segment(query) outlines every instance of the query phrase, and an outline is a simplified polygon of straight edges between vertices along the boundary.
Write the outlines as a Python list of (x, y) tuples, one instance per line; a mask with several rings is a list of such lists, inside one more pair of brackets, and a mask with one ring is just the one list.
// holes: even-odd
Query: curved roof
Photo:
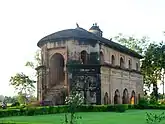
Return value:
[(129, 49), (128, 48), (117, 43), (102, 37), (97, 36), (94, 34), (82, 28), (77, 28), (75, 29), (69, 29), (56, 32), (47, 36), (46, 36), (40, 40), (37, 44), (38, 47), (39, 45), (39, 47), (48, 42), (53, 42), (64, 39), (75, 38), (73, 39), (79, 38), (99, 41), (101, 43), (105, 43), (103, 44), (107, 45), (112, 48), (124, 53), (138, 58), (142, 58), (143, 57), (134, 51)]
[(94, 25), (88, 30), (97, 30), (101, 32), (102, 32), (98, 26)]
[(46, 42), (50, 41), (54, 41), (60, 39), (76, 38), (80, 38), (89, 39), (97, 40), (96, 36), (92, 34), (84, 29), (80, 28), (75, 28), (77, 29), (68, 29), (56, 32), (45, 37), (40, 40), (37, 44), (39, 46), (40, 46)]

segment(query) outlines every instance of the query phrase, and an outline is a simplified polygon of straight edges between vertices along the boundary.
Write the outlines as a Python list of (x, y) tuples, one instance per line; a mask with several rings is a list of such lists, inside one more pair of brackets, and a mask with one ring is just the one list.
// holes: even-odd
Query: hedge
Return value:
[[(38, 107), (34, 107), (22, 108), (12, 109), (14, 108), (10, 109), (11, 108), (5, 109), (1, 109), (0, 112), (0, 117), (15, 116), (30, 116), (37, 115), (50, 114), (65, 113), (69, 112), (69, 107), (65, 105), (63, 106), (54, 106)], [(120, 104), (122, 105), (95, 105), (91, 106), (85, 105), (77, 107), (77, 112), (124, 112), (128, 109), (128, 105), (124, 104)]]
[(128, 105), (128, 109), (156, 109), (165, 110), (165, 105), (158, 104), (156, 105)]
[[(24, 107), (15, 107), (4, 109), (0, 109), (0, 117), (15, 116), (32, 116), (37, 115), (50, 114), (65, 113), (69, 112), (69, 107), (66, 105), (62, 106), (53, 106), (29, 107), (24, 108)], [(117, 105), (85, 105), (77, 107), (77, 112), (124, 112), (129, 109), (158, 109), (165, 110), (165, 105), (131, 105), (123, 104), (119, 104)]]

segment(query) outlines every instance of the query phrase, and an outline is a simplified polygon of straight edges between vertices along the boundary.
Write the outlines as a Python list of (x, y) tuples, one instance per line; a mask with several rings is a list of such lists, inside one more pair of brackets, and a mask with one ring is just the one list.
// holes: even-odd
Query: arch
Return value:
[(64, 68), (65, 64), (63, 55), (59, 54), (61, 53), (56, 53), (51, 57), (50, 62), (50, 76), (51, 82), (50, 80), (51, 84), (50, 83), (51, 87), (53, 85), (57, 85), (63, 83), (64, 83), (65, 78), (64, 73)]
[(138, 103), (140, 99), (141, 98), (140, 94), (138, 94)]
[(128, 64), (128, 68), (131, 69), (132, 69), (132, 62), (129, 58)]
[(100, 53), (100, 63), (103, 64), (104, 64), (104, 55), (102, 51)]
[(120, 104), (120, 93), (118, 89), (115, 91), (114, 98), (114, 104)]
[(130, 104), (134, 105), (132, 104), (135, 104), (135, 100), (136, 98), (134, 89), (131, 94), (130, 103)]
[(123, 68), (124, 68), (124, 61), (123, 57), (120, 57), (120, 67)]
[(123, 92), (123, 96), (122, 101), (123, 104), (128, 104), (129, 103), (129, 99), (128, 90), (125, 88)]
[(115, 58), (113, 54), (111, 57), (111, 64), (114, 65), (115, 65)]
[(81, 53), (80, 57), (82, 62), (82, 64), (87, 64), (88, 56), (87, 52), (85, 50), (81, 51), (80, 55)]
[(139, 68), (139, 65), (137, 61), (136, 65), (136, 69), (138, 72)]
[(108, 93), (106, 92), (104, 96), (104, 104), (108, 104)]

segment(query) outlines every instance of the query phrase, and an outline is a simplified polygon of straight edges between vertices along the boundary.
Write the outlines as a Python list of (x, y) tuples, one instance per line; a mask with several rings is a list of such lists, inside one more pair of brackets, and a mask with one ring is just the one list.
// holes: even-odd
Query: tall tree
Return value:
[(142, 67), (141, 69), (144, 76), (144, 83), (149, 89), (152, 84), (154, 88), (153, 88), (155, 96), (157, 97), (158, 88), (157, 87), (157, 80), (161, 79), (160, 76), (162, 71), (165, 66), (163, 59), (165, 59), (163, 52), (164, 49), (163, 44), (164, 43), (157, 44), (150, 42), (149, 38), (147, 37), (142, 37), (141, 39), (135, 38), (132, 36), (124, 36), (124, 35), (120, 33), (119, 35), (115, 37), (115, 40), (121, 44), (125, 46), (130, 49), (131, 49), (144, 56), (144, 57), (141, 62)]
[(2, 95), (0, 95), (0, 102), (2, 102), (3, 101), (5, 97)]
[(146, 51), (145, 50), (145, 55), (143, 60), (142, 61), (142, 65), (141, 69), (144, 77), (144, 81), (145, 85), (149, 88), (150, 88), (152, 84), (153, 87), (153, 95), (157, 100), (158, 96), (158, 88), (157, 83), (159, 79), (160, 81), (161, 77), (161, 65), (159, 64), (160, 58), (160, 45), (156, 44), (150, 44)]
[[(118, 35), (113, 38), (120, 44), (138, 53), (139, 53), (139, 54), (144, 56), (146, 50), (150, 42), (149, 38), (145, 36), (144, 36), (141, 38), (140, 39), (133, 36), (126, 36), (121, 33), (118, 34)], [(145, 89), (146, 92), (148, 89)], [(142, 66), (142, 61), (141, 64)]]
[(141, 38), (140, 39), (133, 36), (126, 36), (121, 33), (118, 34), (118, 35), (114, 37), (115, 40), (122, 45), (125, 46), (130, 49), (142, 55), (143, 55), (145, 50), (146, 50), (148, 45), (149, 45), (150, 41), (150, 39), (148, 37), (144, 36)]
[(6, 96), (5, 96), (3, 101), (6, 103), (13, 103), (17, 101), (16, 97)]
[(34, 69), (39, 66), (41, 65), (41, 50), (37, 50), (35, 53), (34, 57), (34, 61), (27, 61), (25, 65), (26, 66), (31, 68)]
[(21, 94), (23, 96), (28, 97), (28, 95), (32, 95), (30, 94), (34, 93), (35, 89), (34, 82), (35, 84), (35, 81), (30, 79), (28, 76), (23, 73), (17, 73), (16, 75), (11, 77), (10, 80), (10, 85), (14, 86), (15, 90), (19, 93), (17, 94)]

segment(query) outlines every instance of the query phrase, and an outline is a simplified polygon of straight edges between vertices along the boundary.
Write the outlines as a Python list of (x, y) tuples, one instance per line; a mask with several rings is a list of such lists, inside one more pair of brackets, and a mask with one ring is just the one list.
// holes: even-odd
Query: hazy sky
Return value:
[(165, 0), (80, 0), (15, 0), (0, 0), (0, 44), (1, 42), (0, 55), (1, 59), (0, 60), (1, 69), (0, 74), (0, 84), (1, 82), (0, 90), (0, 94), (9, 95), (13, 95), (14, 91), (13, 88), (9, 87), (9, 80), (12, 75), (18, 72), (23, 72), (30, 75), (31, 74), (31, 70), (24, 67), (26, 61), (32, 59), (34, 53), (37, 49), (37, 42), (44, 36), (49, 34), (63, 29), (74, 28), (76, 27), (76, 21), (80, 27), (87, 29), (91, 27), (93, 23), (97, 22), (103, 32), (103, 36), (107, 38), (113, 37), (119, 33), (123, 33), (127, 35), (134, 35), (138, 37), (145, 35), (149, 36), (152, 40), (159, 41), (163, 40), (163, 35), (162, 31), (165, 31)]

